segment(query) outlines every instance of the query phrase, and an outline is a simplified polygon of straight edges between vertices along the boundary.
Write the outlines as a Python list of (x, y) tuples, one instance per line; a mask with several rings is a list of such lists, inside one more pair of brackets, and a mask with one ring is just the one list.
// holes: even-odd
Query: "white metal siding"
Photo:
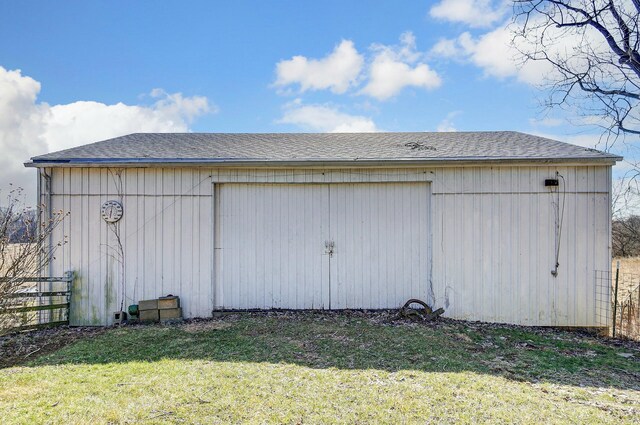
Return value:
[[(431, 182), (432, 270), (431, 274), (436, 306), (444, 306), (448, 317), (538, 325), (597, 326), (593, 269), (610, 270), (610, 166), (521, 166), (337, 169), (130, 168), (122, 170), (122, 199), (126, 212), (120, 225), (126, 260), (126, 305), (140, 299), (156, 297), (171, 292), (181, 296), (187, 316), (209, 316), (213, 307), (213, 240), (214, 204), (211, 182), (221, 186), (228, 183), (353, 183), (376, 182)], [(76, 270), (79, 277), (74, 289), (72, 313), (73, 324), (107, 324), (120, 302), (118, 290), (118, 264), (112, 260), (113, 236), (99, 214), (101, 202), (121, 196), (115, 186), (114, 169), (98, 168), (52, 169), (52, 208), (71, 212), (71, 216), (52, 239), (59, 240), (66, 235), (70, 241), (58, 253), (50, 271), (58, 275), (69, 269)], [(562, 232), (558, 278), (552, 278), (555, 221), (550, 191), (542, 185), (545, 178), (554, 178), (557, 170), (566, 178), (566, 202)], [(42, 184), (41, 203), (47, 203), (46, 185)]]
[[(75, 270), (77, 275), (72, 294), (71, 324), (111, 324), (113, 313), (119, 309), (124, 296), (124, 309), (140, 300), (154, 298), (171, 293), (181, 297), (184, 314), (189, 317), (210, 315), (212, 294), (211, 282), (212, 260), (212, 205), (210, 172), (193, 169), (128, 169), (119, 176), (113, 169), (54, 169), (52, 177), (52, 205), (54, 210), (63, 210), (71, 214), (53, 236), (55, 242), (67, 236), (69, 243), (60, 249), (49, 273), (59, 275), (66, 270)], [(108, 199), (120, 199), (124, 206), (124, 217), (115, 226), (106, 224), (100, 217), (100, 205)], [(119, 233), (124, 253), (124, 293), (122, 289), (121, 263), (115, 230)]]
[[(433, 280), (437, 298), (449, 317), (465, 319), (537, 325), (592, 326), (598, 325), (595, 302), (594, 270), (609, 270), (610, 266), (610, 173), (608, 167), (473, 167), (475, 168), (442, 170), (433, 186), (434, 232), (434, 261)], [(555, 217), (552, 203), (558, 201), (557, 192), (544, 187), (544, 178), (555, 178), (556, 169), (565, 177), (566, 187), (560, 179), (560, 207), (566, 191), (564, 214), (561, 237), (558, 277), (551, 276), (555, 261)]]

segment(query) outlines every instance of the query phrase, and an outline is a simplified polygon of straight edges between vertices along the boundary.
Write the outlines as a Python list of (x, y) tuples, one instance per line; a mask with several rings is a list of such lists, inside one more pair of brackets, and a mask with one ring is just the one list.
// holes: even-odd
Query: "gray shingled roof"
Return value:
[(213, 133), (137, 133), (34, 157), (28, 166), (35, 166), (71, 164), (114, 163), (124, 164), (165, 163), (298, 163), (321, 162), (385, 162), (406, 161), (413, 162), (468, 161), (613, 161), (621, 159), (617, 156), (549, 139), (522, 133), (502, 132), (404, 133), (299, 133), (235, 134)]

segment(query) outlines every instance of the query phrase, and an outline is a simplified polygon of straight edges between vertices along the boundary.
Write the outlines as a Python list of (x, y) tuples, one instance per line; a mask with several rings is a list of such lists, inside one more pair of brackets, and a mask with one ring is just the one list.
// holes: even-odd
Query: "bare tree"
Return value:
[(7, 196), (5, 205), (0, 205), (0, 330), (12, 326), (19, 325), (30, 318), (10, 313), (15, 305), (15, 294), (24, 289), (23, 278), (37, 276), (52, 260), (57, 249), (66, 243), (66, 239), (59, 241), (52, 241), (51, 237), (56, 227), (61, 224), (67, 215), (61, 211), (55, 212), (49, 218), (38, 220), (38, 215), (35, 210), (27, 208), (22, 198), (22, 189), (14, 189)]
[(582, 116), (584, 124), (601, 126), (605, 142), (604, 150), (609, 150), (621, 135), (627, 149), (626, 161), (630, 166), (626, 173), (615, 180), (613, 189), (612, 236), (614, 255), (640, 255), (640, 189), (638, 182), (640, 167), (637, 143), (640, 139), (640, 22), (640, 0), (514, 0), (513, 45), (521, 54), (522, 64), (539, 65), (543, 80), (542, 88), (547, 90), (548, 96), (543, 104), (548, 108), (563, 108)]
[(623, 257), (636, 256), (640, 255), (640, 216), (634, 215), (623, 217), (623, 218), (614, 219), (612, 223), (612, 241), (613, 257)]
[(599, 125), (616, 138), (619, 134), (640, 135), (640, 55), (638, 51), (640, 40), (639, 26), (640, 0), (514, 0), (515, 13), (513, 46), (522, 54), (522, 62), (543, 62), (550, 66), (544, 76), (546, 88), (550, 89), (546, 107), (567, 107), (578, 111), (587, 118), (589, 123)]

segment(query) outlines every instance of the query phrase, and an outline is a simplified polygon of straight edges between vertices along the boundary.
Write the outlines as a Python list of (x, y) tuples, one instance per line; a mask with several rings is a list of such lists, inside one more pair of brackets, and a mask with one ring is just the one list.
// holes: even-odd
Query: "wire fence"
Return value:
[(606, 328), (609, 336), (616, 338), (640, 340), (640, 274), (620, 271), (622, 269), (614, 269), (613, 272), (596, 270), (595, 274), (596, 302), (596, 314), (600, 324)]

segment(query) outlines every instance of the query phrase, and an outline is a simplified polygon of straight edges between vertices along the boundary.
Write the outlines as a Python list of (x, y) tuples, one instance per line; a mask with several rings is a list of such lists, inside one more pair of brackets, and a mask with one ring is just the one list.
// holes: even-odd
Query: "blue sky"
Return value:
[(596, 130), (576, 125), (571, 112), (544, 113), (538, 105), (544, 94), (537, 89), (540, 69), (518, 70), (508, 49), (510, 8), (504, 2), (487, 0), (395, 1), (230, 1), (24, 1), (0, 2), (0, 117), (0, 147), (6, 154), (0, 160), (1, 178), (32, 189), (35, 173), (23, 170), (20, 164), (33, 155), (137, 131), (268, 132), (317, 131), (385, 131), (518, 130), (590, 146), (598, 142)]

